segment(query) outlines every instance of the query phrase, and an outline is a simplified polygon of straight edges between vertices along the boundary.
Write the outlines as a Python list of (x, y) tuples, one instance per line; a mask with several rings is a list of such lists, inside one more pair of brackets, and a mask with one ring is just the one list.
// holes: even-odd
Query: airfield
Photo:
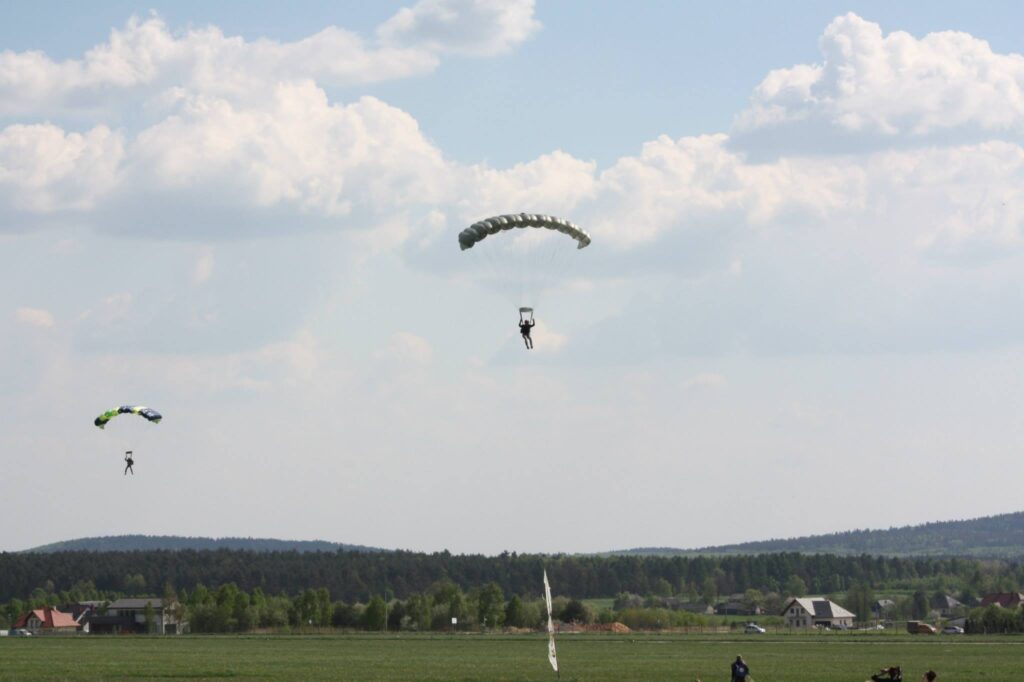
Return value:
[[(144, 636), (7, 638), (0, 640), (0, 679), (82, 679), (397, 680), (556, 680), (546, 658), (546, 635), (538, 634), (460, 634), (456, 636), (335, 634), (150, 637)], [(613, 681), (638, 680), (725, 680), (730, 661), (740, 653), (750, 665), (754, 680), (796, 682), (862, 682), (884, 665), (902, 665), (907, 682), (916, 682), (929, 667), (939, 672), (939, 680), (983, 680), (987, 682), (1019, 680), (1024, 659), (1024, 637), (927, 636), (881, 633), (771, 634), (758, 636), (663, 633), (618, 635), (600, 634), (561, 635), (557, 644), (562, 680)]]

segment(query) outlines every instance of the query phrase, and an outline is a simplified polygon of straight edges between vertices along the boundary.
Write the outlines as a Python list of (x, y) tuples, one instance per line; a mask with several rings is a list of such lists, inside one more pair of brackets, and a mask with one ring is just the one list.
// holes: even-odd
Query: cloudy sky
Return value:
[[(734, 3), (730, 4), (428, 0), (417, 2), (109, 2), (100, 6), (2, 0), (0, 6), (0, 493), (9, 522), (0, 525), (0, 550), (14, 550), (73, 537), (130, 533), (279, 537), (462, 552), (589, 551), (638, 546), (693, 546), (1002, 513), (1020, 506), (1008, 481), (1021, 480), (1024, 337), (1024, 60), (1017, 3)], [(487, 215), (522, 211), (563, 215), (591, 231), (591, 248), (565, 251), (524, 302), (506, 288), (503, 259), (458, 251), (457, 231)], [(152, 405), (166, 415), (161, 425), (118, 423), (100, 432), (91, 419), (122, 402)], [(537, 306), (536, 351), (523, 350), (515, 326), (518, 302)], [(136, 476), (121, 476), (121, 452), (136, 449)]]

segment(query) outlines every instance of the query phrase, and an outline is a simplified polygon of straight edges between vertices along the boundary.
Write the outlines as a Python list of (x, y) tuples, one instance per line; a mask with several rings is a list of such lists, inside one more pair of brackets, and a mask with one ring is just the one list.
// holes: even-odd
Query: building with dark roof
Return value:
[(121, 634), (125, 633), (178, 634), (187, 632), (187, 623), (179, 619), (180, 608), (177, 603), (165, 605), (162, 598), (145, 597), (119, 599), (89, 611), (85, 617), (89, 632), (93, 634)]
[(947, 618), (960, 613), (964, 609), (964, 605), (952, 596), (943, 594), (934, 596), (931, 601), (931, 609), (935, 611), (942, 617)]

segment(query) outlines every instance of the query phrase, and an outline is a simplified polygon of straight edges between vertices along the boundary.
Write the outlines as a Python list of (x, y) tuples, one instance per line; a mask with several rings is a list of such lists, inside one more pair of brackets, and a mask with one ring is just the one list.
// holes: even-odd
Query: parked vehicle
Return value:
[(755, 623), (748, 623), (743, 630), (747, 634), (762, 634), (766, 633), (766, 629), (760, 626)]
[(950, 625), (952, 626), (947, 626), (942, 630), (942, 634), (964, 634), (964, 628), (958, 626), (954, 626)]
[(937, 629), (929, 624), (919, 621), (907, 621), (907, 631), (912, 634), (937, 634)]
[(23, 629), (13, 629), (9, 631), (9, 636), (16, 637), (27, 637), (32, 636), (32, 633), (27, 630)]

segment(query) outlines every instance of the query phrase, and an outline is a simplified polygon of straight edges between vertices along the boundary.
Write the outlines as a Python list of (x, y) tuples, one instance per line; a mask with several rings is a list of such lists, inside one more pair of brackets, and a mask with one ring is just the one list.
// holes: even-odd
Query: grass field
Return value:
[[(540, 635), (374, 636), (339, 636), (75, 637), (0, 638), (0, 679), (261, 679), (284, 680), (554, 680), (554, 675), (547, 663), (545, 640)], [(757, 682), (862, 682), (883, 665), (901, 665), (909, 673), (908, 682), (916, 682), (929, 666), (939, 671), (941, 682), (953, 680), (1017, 681), (1024, 669), (1024, 638), (869, 636), (830, 636), (564, 635), (557, 641), (563, 680), (645, 680), (720, 681), (728, 679), (728, 665), (738, 653), (745, 657)]]

